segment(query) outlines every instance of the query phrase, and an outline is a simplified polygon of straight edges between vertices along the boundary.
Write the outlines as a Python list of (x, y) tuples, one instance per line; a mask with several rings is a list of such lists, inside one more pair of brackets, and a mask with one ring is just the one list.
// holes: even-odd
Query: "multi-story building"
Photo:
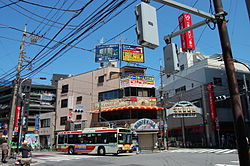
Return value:
[[(31, 80), (24, 80), (21, 85), (23, 86), (18, 90), (23, 90), (21, 91), (25, 94), (25, 98), (20, 103), (21, 99), (19, 96), (21, 94), (18, 94), (18, 100), (17, 105), (23, 107), (24, 115), (24, 119), (25, 124), (23, 124), (23, 131), (27, 134), (38, 134), (38, 129), (39, 131), (38, 124), (38, 120), (35, 120), (40, 116), (39, 115), (44, 113), (55, 112), (56, 90), (55, 86), (43, 85), (39, 85), (31, 84)], [(0, 115), (0, 123), (3, 129), (2, 130), (2, 134), (8, 126), (10, 122), (11, 104), (12, 104), (13, 94), (13, 87), (14, 86), (10, 85), (8, 86), (4, 86), (0, 87), (0, 110), (1, 108)], [(18, 122), (17, 117), (16, 117), (14, 122)], [(18, 132), (14, 132), (15, 135)]]
[[(164, 103), (165, 107), (169, 108), (167, 112), (168, 117), (168, 134), (170, 142), (180, 143), (184, 146), (201, 146), (234, 147), (235, 145), (234, 129), (233, 124), (233, 117), (226, 75), (224, 63), (221, 55), (217, 54), (212, 56), (206, 56), (199, 53), (182, 52), (178, 55), (179, 61), (180, 71), (176, 72), (175, 74), (163, 76), (163, 86), (162, 90), (164, 95)], [(249, 87), (250, 73), (247, 65), (234, 59), (234, 63), (236, 71), (236, 75), (241, 95), (243, 110), (247, 124), (249, 133), (249, 123), (250, 115), (249, 100), (248, 96), (249, 92), (245, 90)], [(178, 112), (173, 112), (173, 105), (181, 101), (189, 101), (201, 109), (202, 111), (194, 116), (178, 116)]]
[(56, 131), (61, 131), (66, 129), (71, 130), (81, 129), (85, 127), (90, 127), (91, 117), (91, 113), (93, 106), (94, 102), (98, 101), (98, 93), (102, 91), (115, 89), (119, 86), (119, 82), (115, 78), (119, 77), (119, 69), (111, 66), (106, 67), (102, 68), (81, 74), (68, 77), (58, 81), (57, 101), (56, 118)]
[(142, 148), (152, 148), (157, 140), (158, 126), (158, 119), (159, 111), (164, 108), (156, 106), (155, 89), (155, 82), (154, 77), (145, 75), (146, 68), (135, 67), (127, 66), (120, 68), (115, 67), (111, 65), (88, 72), (63, 79), (58, 82), (57, 104), (56, 119), (56, 131), (59, 131), (67, 129), (74, 130), (81, 129), (85, 127), (110, 126), (117, 127), (115, 126), (130, 127), (137, 131), (139, 141)]

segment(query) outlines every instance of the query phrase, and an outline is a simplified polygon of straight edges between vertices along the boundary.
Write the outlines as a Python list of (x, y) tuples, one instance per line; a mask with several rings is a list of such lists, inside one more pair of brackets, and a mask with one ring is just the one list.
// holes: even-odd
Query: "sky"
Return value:
[[(39, 40), (35, 43), (30, 43), (31, 37), (27, 35), (25, 46), (25, 56), (33, 58), (32, 67), (26, 67), (32, 70), (21, 70), (21, 78), (32, 77), (46, 77), (48, 80), (41, 80), (33, 79), (33, 83), (44, 84), (49, 84), (53, 73), (75, 75), (94, 70), (100, 67), (100, 64), (94, 62), (95, 58), (94, 48), (102, 42), (106, 44), (113, 44), (120, 43), (138, 45), (135, 29), (136, 18), (134, 13), (135, 7), (141, 1), (128, 0), (114, 11), (109, 17), (105, 17), (105, 13), (101, 14), (101, 10), (106, 5), (113, 0), (96, 0), (88, 4), (86, 0), (53, 0), (49, 1), (37, 0), (30, 0), (19, 2), (12, 0), (0, 0), (0, 48), (1, 52), (0, 57), (0, 79), (13, 79), (15, 75), (14, 71), (18, 61), (22, 36), (22, 31), (27, 23), (27, 32), (40, 36)], [(249, 22), (245, 0), (222, 0), (224, 9), (228, 14), (226, 18), (228, 21), (228, 31), (234, 58), (249, 64), (250, 60), (248, 56), (250, 47)], [(153, 1), (149, 4), (157, 9), (157, 16), (160, 45), (155, 49), (151, 49), (145, 48), (145, 63), (139, 64), (147, 68), (147, 75), (155, 76), (157, 87), (159, 84), (160, 76), (159, 69), (164, 60), (163, 53), (163, 47), (166, 45), (164, 41), (164, 36), (173, 32), (178, 31), (178, 17), (184, 11), (167, 6), (161, 4)], [(212, 55), (217, 53), (221, 53), (220, 41), (217, 26), (214, 31), (206, 25), (193, 30), (194, 34), (196, 46), (195, 50), (205, 55)], [(209, 5), (212, 0), (176, 0), (177, 2), (185, 4), (206, 12), (214, 11), (213, 4)], [(70, 34), (73, 35), (63, 42), (70, 43), (75, 47), (66, 47), (65, 45), (56, 43), (63, 40)], [(193, 24), (203, 20), (203, 18), (192, 14)], [(180, 37), (178, 36), (171, 40), (180, 47)], [(89, 16), (93, 13), (100, 14), (95, 20)], [(121, 62), (122, 66), (135, 64)], [(54, 60), (48, 63), (42, 64), (50, 59)], [(116, 0), (116, 4), (123, 0)], [(87, 23), (88, 19), (92, 21)], [(212, 23), (209, 27), (213, 27)], [(42, 69), (37, 67), (42, 66)]]

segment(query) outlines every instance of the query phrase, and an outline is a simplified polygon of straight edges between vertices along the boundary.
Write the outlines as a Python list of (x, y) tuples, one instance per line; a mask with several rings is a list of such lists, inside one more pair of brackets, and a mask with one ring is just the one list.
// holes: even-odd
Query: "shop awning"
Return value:
[[(165, 109), (163, 107), (155, 106), (141, 106), (131, 105), (127, 105), (129, 106), (115, 107), (103, 109), (101, 109), (101, 113), (102, 112), (116, 111), (121, 110), (126, 110), (131, 109), (138, 110), (142, 109), (141, 110), (143, 109), (144, 111), (144, 109), (149, 110), (161, 110)], [(100, 110), (95, 110), (93, 111), (91, 112), (93, 113), (98, 113)]]

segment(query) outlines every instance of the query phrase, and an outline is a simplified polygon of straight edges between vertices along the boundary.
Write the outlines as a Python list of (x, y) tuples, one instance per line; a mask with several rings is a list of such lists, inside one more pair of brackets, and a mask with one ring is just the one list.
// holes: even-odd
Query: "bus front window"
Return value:
[(119, 133), (118, 136), (118, 143), (121, 144), (132, 144), (132, 135), (131, 134), (123, 133)]

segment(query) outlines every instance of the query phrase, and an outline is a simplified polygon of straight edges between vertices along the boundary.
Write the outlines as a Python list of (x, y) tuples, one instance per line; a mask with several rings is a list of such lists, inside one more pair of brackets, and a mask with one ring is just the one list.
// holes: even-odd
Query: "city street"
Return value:
[(55, 166), (59, 164), (61, 166), (76, 165), (97, 166), (95, 165), (116, 166), (163, 166), (237, 166), (239, 165), (237, 153), (238, 152), (234, 149), (176, 149), (174, 150), (165, 151), (159, 152), (144, 152), (138, 155), (134, 153), (128, 154), (121, 154), (117, 156), (109, 155), (105, 156), (89, 155), (68, 155), (64, 153), (50, 152), (33, 152), (33, 161), (37, 161), (31, 165), (44, 166)]

